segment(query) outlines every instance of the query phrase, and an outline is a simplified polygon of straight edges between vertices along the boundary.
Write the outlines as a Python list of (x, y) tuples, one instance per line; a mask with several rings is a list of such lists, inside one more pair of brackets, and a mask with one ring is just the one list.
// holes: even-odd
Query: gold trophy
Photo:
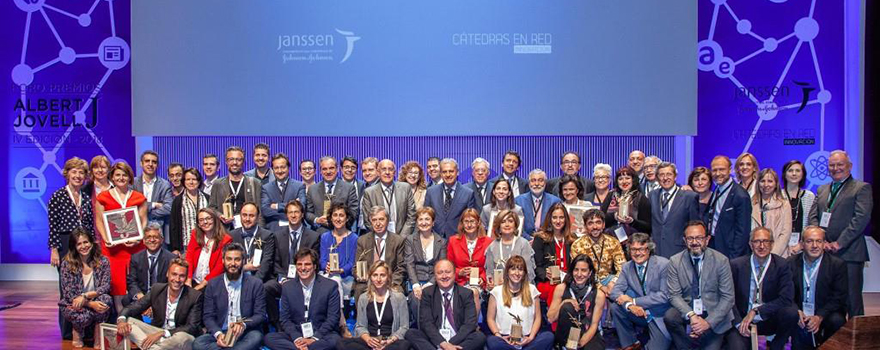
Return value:
[(553, 264), (551, 266), (547, 267), (546, 271), (548, 280), (552, 284), (561, 284), (561, 275), (559, 266), (556, 263), (557, 259), (555, 255), (548, 254), (545, 258)]
[(228, 219), (233, 217), (233, 204), (229, 202), (225, 202), (224, 204), (223, 202), (223, 216)]
[(355, 268), (356, 268), (355, 274), (357, 279), (363, 280), (367, 279), (368, 270), (368, 266), (366, 261), (360, 260), (372, 251), (368, 250), (362, 253), (356, 260), (356, 264)]
[(521, 343), (523, 337), (522, 320), (519, 316), (509, 312), (508, 313), (513, 319), (515, 323), (511, 325), (510, 337), (511, 343)]
[(330, 208), (332, 204), (333, 195), (328, 193), (327, 195), (326, 193), (326, 199), (323, 203), (323, 216), (327, 216), (329, 214)]
[(581, 336), (581, 329), (583, 324), (578, 317), (575, 317), (569, 313), (568, 314), (573, 326), (570, 330), (567, 341), (565, 347), (567, 349), (577, 349), (579, 344), (579, 340)]
[(627, 194), (619, 198), (618, 203), (618, 215), (623, 218), (629, 217), (630, 204), (632, 200), (630, 193)]
[(235, 320), (229, 324), (227, 332), (223, 335), (224, 339), (224, 343), (230, 348), (234, 346), (236, 341), (237, 341), (238, 337), (233, 334), (233, 324), (241, 324), (243, 328), (245, 319), (238, 317), (234, 317)]
[(335, 244), (330, 247), (330, 252), (328, 256), (328, 270), (331, 272), (339, 270), (339, 254), (335, 252), (336, 246)]

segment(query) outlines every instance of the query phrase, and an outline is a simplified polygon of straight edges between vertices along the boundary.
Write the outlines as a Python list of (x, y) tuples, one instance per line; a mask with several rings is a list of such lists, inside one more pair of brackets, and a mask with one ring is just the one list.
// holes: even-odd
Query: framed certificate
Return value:
[(128, 207), (120, 209), (108, 211), (103, 213), (104, 228), (110, 241), (111, 245), (123, 244), (132, 241), (142, 240), (144, 235), (144, 228), (141, 222), (137, 207)]
[[(96, 340), (95, 347), (101, 350), (130, 350), (130, 344), (127, 338), (121, 337), (117, 337), (117, 327), (115, 324), (103, 323), (100, 326), (100, 333), (99, 340)], [(98, 347), (98, 341), (100, 341), (100, 345)]]
[(580, 205), (564, 204), (569, 214), (572, 226), (571, 227), (572, 232), (577, 234), (581, 234), (586, 233), (586, 229), (584, 221), (583, 216), (585, 212), (596, 207), (587, 202), (588, 203), (584, 205)]
[[(494, 237), (493, 233), (494, 223), (496, 217), (499, 212), (493, 211), (490, 216), (488, 227), (488, 231), (487, 233), (490, 238)], [(519, 223), (518, 227), (516, 235), (521, 237), (524, 224), (524, 217), (518, 214), (517, 213), (518, 220), (519, 218)]]

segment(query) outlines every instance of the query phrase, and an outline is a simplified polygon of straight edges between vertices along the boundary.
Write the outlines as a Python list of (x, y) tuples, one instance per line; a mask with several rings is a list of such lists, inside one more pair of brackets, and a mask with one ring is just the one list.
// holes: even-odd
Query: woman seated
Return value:
[(361, 294), (357, 302), (357, 322), (355, 328), (355, 337), (341, 339), (337, 345), (338, 349), (376, 350), (374, 349), (403, 350), (410, 349), (410, 343), (403, 338), (409, 327), (409, 316), (406, 298), (402, 293), (395, 291), (390, 288), (391, 271), (387, 264), (381, 260), (375, 262), (369, 272), (369, 279), (366, 293)]
[(573, 348), (566, 345), (570, 338), (577, 339), (576, 349), (581, 350), (604, 350), (605, 346), (602, 336), (598, 331), (605, 302), (605, 293), (598, 293), (595, 287), (593, 264), (586, 255), (579, 255), (573, 259), (569, 267), (569, 272), (563, 283), (557, 286), (551, 303), (548, 309), (548, 322), (558, 322), (555, 331), (555, 344), (560, 347), (567, 348)]
[[(540, 297), (545, 303), (549, 303), (556, 287), (565, 277), (571, 258), (571, 245), (577, 238), (572, 231), (571, 219), (563, 203), (555, 203), (548, 211), (540, 232), (536, 232), (536, 239), (531, 243), (535, 256), (535, 282), (540, 293)], [(557, 269), (559, 279), (554, 281), (551, 275), (553, 269)]]
[(435, 213), (432, 207), (424, 207), (416, 211), (416, 232), (406, 238), (405, 255), (406, 267), (409, 280), (412, 286), (413, 293), (410, 298), (411, 315), (416, 320), (422, 294), (422, 290), (435, 283), (434, 265), (437, 260), (446, 259), (447, 253), (447, 241), (433, 230)]
[(232, 241), (220, 219), (219, 215), (211, 208), (201, 208), (197, 213), (198, 226), (194, 231), (187, 246), (186, 259), (190, 266), (196, 266), (189, 270), (190, 276), (185, 283), (197, 290), (205, 289), (209, 280), (220, 275), (225, 271), (221, 255), (223, 248)]
[(503, 210), (497, 215), (493, 225), (493, 241), (486, 250), (486, 258), (485, 269), (489, 274), (487, 291), (493, 289), (495, 285), (500, 284), (500, 281), (495, 280), (494, 276), (502, 272), (507, 260), (514, 256), (519, 256), (525, 259), (527, 267), (527, 273), (526, 280), (531, 283), (534, 279), (534, 271), (535, 263), (534, 252), (528, 240), (518, 235), (519, 221), (517, 214), (509, 210)]
[[(323, 268), (323, 276), (334, 280), (337, 284), (343, 309), (341, 318), (345, 319), (350, 313), (350, 297), (355, 278), (352, 273), (352, 269), (355, 263), (355, 254), (358, 236), (350, 231), (346, 224), (351, 216), (344, 203), (333, 203), (328, 213), (327, 221), (331, 223), (332, 230), (322, 233), (320, 240), (320, 264)], [(337, 254), (337, 265), (331, 269), (330, 262), (330, 254)]]
[(70, 235), (69, 242), (69, 250), (61, 264), (61, 277), (62, 297), (59, 303), (62, 315), (73, 327), (73, 346), (77, 348), (83, 347), (83, 335), (88, 326), (94, 326), (96, 337), (99, 333), (100, 324), (107, 319), (109, 309), (112, 304), (112, 298), (109, 294), (111, 286), (111, 274), (109, 262), (102, 255), (95, 243), (93, 236), (87, 231), (83, 229), (74, 229)]
[(553, 342), (553, 334), (546, 331), (540, 332), (542, 317), (537, 288), (526, 280), (526, 261), (520, 256), (516, 255), (507, 260), (504, 269), (503, 280), (491, 290), (488, 302), (486, 320), (492, 335), (487, 338), (487, 346), (489, 350), (514, 349), (551, 349)]

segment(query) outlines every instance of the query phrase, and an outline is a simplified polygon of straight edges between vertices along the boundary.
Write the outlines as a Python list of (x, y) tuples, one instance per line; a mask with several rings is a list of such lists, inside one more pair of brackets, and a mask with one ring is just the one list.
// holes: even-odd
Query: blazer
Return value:
[[(171, 206), (173, 199), (171, 185), (169, 181), (157, 176), (154, 183), (151, 198), (147, 198), (147, 202), (151, 203), (147, 205), (148, 213), (148, 220), (158, 222), (164, 226), (168, 216), (171, 212)], [(141, 193), (145, 193), (143, 183), (142, 176), (137, 176), (133, 181), (133, 189)], [(163, 203), (160, 208), (153, 208), (152, 203)]]
[[(762, 284), (761, 294), (762, 305), (756, 309), (763, 319), (768, 319), (780, 309), (792, 305), (794, 288), (788, 261), (778, 255), (771, 253), (770, 264), (765, 268), (766, 272)], [(749, 310), (749, 302), (750, 286), (752, 281), (751, 254), (736, 258), (730, 261), (732, 277), (734, 282), (735, 294), (734, 324), (740, 323)]]
[(262, 186), (270, 182), (275, 181), (275, 177), (273, 169), (271, 167), (271, 161), (267, 166), (267, 173), (265, 177), (261, 179), (257, 177), (257, 169), (253, 168), (245, 172), (244, 171), (244, 175), (248, 177), (254, 178), (259, 181)]
[[(147, 294), (149, 287), (148, 275), (149, 265), (148, 250), (145, 249), (131, 256), (129, 270), (126, 276), (127, 287), (128, 291), (127, 298), (132, 299), (139, 293)], [(157, 283), (167, 283), (167, 271), (169, 267), (170, 261), (177, 257), (165, 248), (160, 248), (156, 259), (157, 267), (157, 272), (156, 279)]]
[[(827, 319), (833, 312), (844, 316), (848, 311), (849, 289), (847, 268), (845, 261), (833, 255), (825, 253), (822, 258), (816, 278), (815, 293), (815, 314)], [(799, 310), (803, 310), (804, 292), (804, 253), (800, 253), (789, 258), (789, 265), (791, 269), (794, 293), (793, 301)]]
[[(644, 193), (635, 190), (630, 205), (630, 215), (634, 220), (628, 225), (637, 232), (651, 234), (652, 228), (652, 204)], [(615, 216), (617, 212), (613, 213), (608, 212), (610, 201), (608, 206), (604, 206), (606, 228), (612, 228), (619, 224)], [(619, 192), (615, 191), (608, 196), (614, 196), (614, 194)], [(599, 207), (602, 209), (603, 205)]]
[[(537, 228), (535, 226), (535, 216), (534, 199), (533, 194), (529, 191), (515, 198), (515, 203), (521, 207), (523, 212), (524, 220), (522, 236), (528, 240), (530, 240), (532, 235)], [(540, 216), (542, 220), (546, 217), (547, 212), (552, 205), (562, 201), (557, 197), (544, 191), (540, 208)]]
[(670, 207), (665, 219), (662, 214), (662, 195), (665, 191), (662, 189), (651, 192), (648, 196), (651, 208), (651, 235), (656, 247), (654, 254), (667, 258), (686, 249), (683, 232), (688, 221), (701, 220), (699, 208), (699, 195), (695, 192), (678, 189), (672, 197)]
[[(489, 226), (489, 222), (491, 219), (491, 214), (501, 212), (497, 208), (493, 208), (491, 202), (487, 202), (483, 207), (480, 213), (481, 220), (482, 226), (486, 229), (488, 235)], [(514, 208), (511, 210), (521, 217), (525, 217), (524, 216), (522, 208), (518, 205), (514, 203)]]
[[(171, 206), (171, 212), (170, 216), (168, 237), (170, 246), (169, 249), (183, 252), (184, 245), (183, 238), (183, 229), (184, 225), (183, 220), (183, 201), (186, 195), (179, 195), (173, 199)], [(199, 195), (205, 197), (207, 204), (210, 196), (199, 191)]]
[(654, 323), (664, 331), (666, 327), (662, 317), (671, 306), (667, 289), (667, 278), (670, 261), (662, 256), (651, 255), (647, 261), (645, 276), (645, 285), (643, 290), (637, 271), (636, 263), (631, 260), (624, 264), (617, 281), (611, 291), (610, 300), (615, 300), (622, 295), (628, 295), (634, 300), (635, 304), (650, 312), (659, 322)]
[(453, 192), (454, 192), (452, 202), (448, 210), (445, 209), (444, 203), (445, 193), (445, 183), (438, 186), (431, 186), (427, 191), (424, 206), (433, 208), (435, 212), (434, 231), (438, 233), (447, 239), (456, 233), (460, 217), (464, 210), (468, 208), (477, 209), (473, 193), (470, 189), (460, 183), (456, 183)]
[[(205, 280), (210, 280), (224, 272), (224, 268), (222, 258), (222, 251), (225, 246), (232, 241), (231, 237), (228, 235), (224, 235), (220, 242), (220, 244), (212, 249), (209, 260), (209, 273), (205, 278)], [(190, 266), (189, 269), (189, 278), (193, 278), (195, 274), (202, 249), (196, 242), (196, 234), (193, 234), (187, 248), (186, 259)]]
[[(201, 330), (203, 299), (203, 293), (188, 286), (184, 285), (178, 298), (178, 303), (174, 318), (176, 328), (169, 330), (171, 334), (175, 334), (179, 332), (184, 332), (194, 337), (200, 336)], [(137, 318), (148, 309), (152, 307), (153, 313), (150, 324), (155, 327), (162, 328), (166, 320), (166, 313), (168, 293), (168, 285), (165, 283), (157, 283), (144, 297), (130, 304), (121, 311), (120, 316)]]
[[(302, 182), (288, 177), (287, 184), (283, 193), (279, 190), (277, 180), (275, 179), (263, 185), (261, 191), (261, 212), (264, 219), (266, 228), (272, 230), (278, 227), (279, 221), (287, 221), (285, 208), (287, 203), (293, 200), (299, 200), (304, 207), (306, 202), (305, 187)], [(271, 209), (271, 204), (277, 204), (277, 209)]]
[[(700, 283), (701, 297), (704, 309), (709, 315), (705, 319), (716, 334), (722, 334), (731, 328), (734, 317), (733, 310), (735, 300), (732, 274), (728, 258), (714, 249), (707, 248), (703, 255)], [(667, 292), (671, 306), (677, 309), (683, 316), (692, 311), (691, 285), (694, 272), (690, 258), (690, 252), (686, 250), (672, 256), (667, 272)]]
[[(550, 179), (549, 179), (546, 185), (546, 191), (562, 199), (561, 189), (559, 185), (562, 176)], [(595, 192), (595, 187), (594, 183), (591, 179), (578, 175), (578, 178), (582, 185), (584, 189), (582, 195), (579, 199), (586, 200), (586, 194)]]
[[(396, 207), (396, 217), (388, 219), (393, 219), (395, 223), (395, 233), (404, 236), (408, 236), (413, 232), (415, 224), (416, 213), (415, 204), (411, 187), (408, 183), (396, 181), (392, 183), (392, 189), (393, 201)], [(380, 206), (385, 207), (390, 216), (390, 209), (386, 204), (384, 194), (384, 186), (381, 182), (365, 189), (362, 200), (361, 213), (364, 219), (364, 225), (368, 230), (373, 231), (369, 213), (373, 206)]]
[[(392, 335), (402, 340), (409, 329), (409, 309), (406, 297), (401, 293), (390, 289), (387, 293), (386, 303), (390, 298), (391, 310), (385, 310), (393, 312)], [(354, 336), (359, 338), (364, 334), (369, 334), (368, 329), (368, 306), (370, 302), (369, 297), (369, 293), (362, 293), (358, 299), (357, 304), (357, 314)]]
[(600, 207), (600, 209), (603, 213), (607, 213), (608, 209), (610, 205), (613, 194), (613, 192), (610, 188), (608, 193), (602, 202), (597, 202), (596, 192), (589, 192), (584, 195), (584, 200), (594, 204)]
[[(223, 210), (223, 205), (232, 194), (230, 187), (229, 177), (223, 177), (214, 180), (208, 202), (209, 206), (222, 214)], [(244, 182), (240, 191), (244, 191), (244, 202), (260, 203), (261, 199), (262, 185), (261, 180), (248, 176), (243, 176), (242, 179)], [(259, 216), (259, 221), (262, 226), (263, 218)], [(237, 214), (238, 212), (232, 213)]]
[[(731, 179), (730, 188), (718, 219), (713, 237), (710, 241), (709, 246), (731, 259), (750, 254), (750, 249), (748, 244), (751, 228), (751, 199), (744, 188)], [(711, 207), (706, 210), (704, 221), (708, 225), (710, 235), (712, 234), (711, 227), (713, 216), (713, 211)]]
[(282, 294), (280, 298), (280, 316), (281, 330), (293, 340), (302, 337), (301, 323), (311, 322), (315, 338), (321, 339), (331, 334), (338, 333), (340, 316), (340, 295), (337, 282), (315, 274), (308, 311), (308, 321), (306, 320), (303, 287), (298, 277), (294, 280), (290, 280), (282, 284)]
[[(863, 233), (870, 221), (873, 206), (872, 189), (870, 184), (851, 177), (845, 180), (831, 209), (832, 218), (826, 230), (826, 241), (831, 242), (837, 242), (841, 248), (835, 255), (848, 262), (863, 262), (869, 260), (866, 243)], [(810, 225), (819, 225), (822, 213), (828, 211), (831, 191), (831, 183), (819, 187), (816, 198), (815, 204), (810, 211)]]
[[(72, 271), (66, 259), (61, 259), (60, 274), (60, 286), (61, 286), (59, 306), (64, 307), (72, 305), (74, 299), (78, 297), (84, 293), (84, 285), (82, 271), (76, 273)], [(109, 261), (106, 257), (101, 257), (96, 267), (92, 269), (92, 277), (94, 282), (95, 292), (99, 295), (95, 300), (101, 301), (108, 305), (112, 305), (112, 298), (110, 297), (111, 281), (111, 269)]]
[(424, 252), (421, 245), (420, 234), (416, 233), (412, 234), (406, 238), (405, 251), (404, 250), (405, 259), (405, 263), (409, 280), (411, 284), (416, 284), (422, 281), (426, 281), (433, 284), (435, 283), (434, 269), (434, 263), (438, 260), (447, 258), (447, 240), (436, 233), (432, 232), (433, 240), (433, 248), (430, 256), (425, 256)]
[(462, 233), (448, 238), (447, 245), (447, 258), (452, 262), (455, 267), (455, 275), (456, 283), (460, 285), (466, 285), (470, 282), (468, 274), (463, 276), (459, 274), (462, 269), (468, 267), (477, 268), (479, 271), (479, 276), (481, 280), (481, 286), (485, 287), (487, 281), (485, 268), (487, 257), (486, 251), (494, 240), (486, 236), (482, 236), (478, 237), (472, 256), (469, 256), (467, 246), (467, 239)]
[[(290, 255), (290, 235), (289, 227), (284, 226), (275, 230), (274, 235), (274, 246), (275, 248), (273, 256), (274, 266), (274, 275), (269, 278), (286, 277), (288, 272), (288, 266), (295, 264)], [(304, 223), (302, 223), (302, 232), (299, 238), (299, 250), (309, 248), (319, 252), (320, 246), (320, 236), (316, 232), (312, 230)], [(320, 267), (315, 268), (320, 270)]]
[(262, 242), (262, 256), (259, 262), (260, 266), (252, 275), (258, 279), (265, 282), (272, 278), (274, 269), (275, 237), (272, 231), (256, 225), (256, 231), (250, 247), (247, 246), (243, 237), (243, 228), (233, 230), (229, 234), (233, 242), (241, 244), (246, 250), (244, 258), (246, 263), (254, 255), (256, 248), (256, 239), (259, 238)]
[[(406, 241), (404, 237), (396, 234), (385, 232), (384, 260), (391, 269), (391, 286), (393, 290), (402, 291), (406, 273), (405, 262), (405, 251)], [(355, 257), (355, 261), (367, 261), (368, 270), (374, 262), (375, 238), (375, 232), (370, 232), (358, 238)], [(356, 281), (357, 284), (367, 284), (364, 282)]]
[[(255, 329), (260, 330), (261, 325), (266, 319), (266, 309), (265, 294), (262, 282), (256, 278), (247, 274), (241, 274), (242, 281), (239, 305), (240, 313), (245, 325), (245, 332)], [(205, 289), (204, 295), (202, 319), (208, 334), (212, 335), (221, 330), (228, 317), (229, 299), (225, 278), (217, 278), (210, 281)]]
[[(534, 253), (535, 267), (535, 283), (542, 282), (548, 282), (546, 268), (552, 266), (559, 266), (554, 262), (550, 261), (549, 257), (556, 257), (556, 249), (555, 242), (552, 238), (549, 242), (539, 237), (535, 237), (531, 244)], [(565, 260), (564, 266), (567, 268), (572, 260), (571, 251), (571, 242), (564, 242), (564, 246), (563, 248)], [(567, 273), (569, 271), (561, 271)]]
[[(432, 346), (436, 347), (445, 341), (440, 332), (444, 318), (443, 297), (439, 286), (433, 285), (426, 288), (423, 292), (419, 310), (419, 328), (424, 332)], [(475, 309), (473, 292), (468, 288), (453, 283), (452, 291), (453, 315), (454, 324), (457, 329), (455, 336), (449, 339), (449, 344), (458, 345), (463, 341), (473, 332), (477, 331), (477, 314)]]
[[(517, 187), (519, 188), (519, 195), (525, 194), (529, 191), (528, 180), (521, 177), (515, 175)], [(489, 189), (493, 188), (495, 182), (500, 179), (504, 178), (503, 171), (496, 176), (488, 181)], [(511, 195), (513, 195), (513, 191), (511, 191)]]
[(492, 194), (491, 193), (490, 181), (487, 180), (483, 185), (483, 196), (481, 196), (478, 190), (477, 185), (474, 181), (470, 182), (464, 185), (469, 188), (474, 194), (474, 198), (477, 210), (481, 212), (483, 207), (490, 202), (489, 199)]
[[(314, 222), (316, 218), (324, 215), (324, 201), (326, 200), (325, 189), (325, 181), (322, 180), (310, 186), (306, 198), (305, 221), (314, 227)], [(332, 203), (341, 203), (345, 204), (351, 216), (350, 222), (356, 222), (359, 209), (359, 202), (354, 185), (341, 179), (337, 178), (333, 190), (333, 196)], [(331, 225), (324, 225), (324, 227), (329, 229)]]

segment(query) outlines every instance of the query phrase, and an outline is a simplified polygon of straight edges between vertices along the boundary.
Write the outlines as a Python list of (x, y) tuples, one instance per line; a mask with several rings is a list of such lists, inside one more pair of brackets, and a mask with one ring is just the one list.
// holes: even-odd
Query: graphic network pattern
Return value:
[[(825, 88), (817, 55), (816, 45), (813, 40), (818, 36), (820, 25), (814, 18), (816, 0), (811, 1), (807, 16), (796, 21), (792, 32), (782, 38), (764, 37), (752, 31), (752, 23), (747, 19), (738, 17), (726, 0), (710, 0), (714, 6), (707, 39), (698, 42), (698, 67), (701, 71), (712, 72), (720, 79), (727, 79), (738, 88), (745, 89), (744, 84), (733, 75), (738, 66), (759, 55), (776, 51), (779, 45), (790, 39), (798, 40), (774, 86), (779, 89), (800, 50), (808, 48), (819, 86), (815, 99), (809, 100), (807, 106), (819, 104), (819, 150), (811, 154), (805, 163), (809, 187), (827, 183), (830, 178), (827, 168), (827, 159), (830, 153), (825, 150), (825, 120), (826, 106), (831, 100), (831, 92)], [(762, 44), (757, 50), (735, 61), (729, 57), (725, 57), (721, 45), (714, 39), (717, 22), (722, 8), (735, 21), (737, 33), (754, 38)], [(763, 122), (775, 119), (779, 111), (800, 108), (801, 102), (779, 106), (774, 101), (776, 95), (772, 95), (767, 99), (760, 101), (752, 94), (748, 94), (748, 98), (755, 104), (758, 118), (742, 152), (748, 152)]]
[[(32, 134), (32, 127), (28, 127), (23, 124), (15, 128), (15, 132), (23, 136), (41, 152), (43, 164), (38, 168), (25, 167), (16, 174), (14, 181), (16, 192), (25, 199), (38, 200), (45, 211), (48, 207), (42, 198), (47, 186), (45, 171), (50, 165), (62, 174), (62, 167), (58, 164), (57, 154), (75, 127), (80, 126), (86, 131), (108, 159), (113, 162), (114, 158), (93, 131), (86, 124), (86, 112), (112, 73), (126, 66), (130, 59), (130, 46), (126, 41), (116, 35), (116, 26), (114, 14), (113, 0), (94, 0), (87, 12), (77, 15), (46, 3), (46, 0), (13, 0), (15, 6), (26, 14), (26, 19), (23, 34), (20, 62), (12, 69), (11, 76), (13, 82), (20, 87), (22, 101), (27, 101), (28, 86), (33, 83), (36, 75), (43, 70), (59, 63), (70, 66), (80, 59), (98, 59), (107, 70), (79, 110), (74, 112), (75, 123), (68, 127), (52, 149), (45, 148)], [(76, 49), (67, 45), (51, 20), (48, 11), (56, 13), (75, 21), (83, 28), (93, 25), (91, 16), (102, 1), (106, 2), (109, 9), (109, 23), (111, 35), (103, 40), (97, 48), (97, 52), (77, 53)], [(51, 31), (59, 47), (58, 56), (35, 67), (29, 64), (27, 54), (30, 41), (31, 27), (35, 17), (41, 17)], [(21, 110), (21, 119), (25, 119), (25, 109)], [(51, 37), (45, 40), (51, 41)]]

